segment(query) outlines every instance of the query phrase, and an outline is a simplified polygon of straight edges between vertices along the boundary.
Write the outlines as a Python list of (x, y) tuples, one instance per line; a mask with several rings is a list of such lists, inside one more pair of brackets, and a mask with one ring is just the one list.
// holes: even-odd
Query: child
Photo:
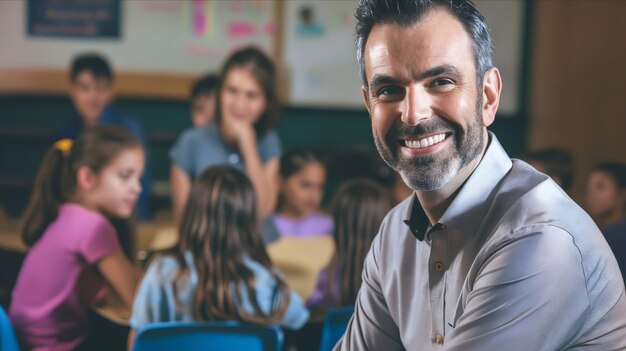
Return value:
[[(625, 218), (626, 202), (626, 165), (615, 162), (609, 163), (602, 163), (595, 166), (589, 176), (587, 184), (587, 193), (586, 198), (588, 211), (595, 220), (598, 226), (606, 236), (607, 232), (611, 232), (613, 228), (617, 229), (619, 227), (626, 228)], [(620, 234), (626, 235), (626, 232)]]
[(129, 349), (131, 348), (136, 330), (154, 322), (171, 321), (234, 320), (263, 324), (277, 324), (287, 328), (298, 329), (306, 323), (309, 314), (298, 296), (287, 287), (280, 274), (272, 265), (264, 246), (258, 219), (256, 195), (252, 183), (241, 171), (227, 166), (215, 166), (207, 169), (198, 176), (192, 186), (189, 199), (184, 211), (180, 228), (180, 241), (172, 250), (156, 257), (150, 264), (138, 290), (130, 322)]
[(625, 283), (626, 281), (626, 179), (626, 164), (615, 162), (608, 162), (596, 165), (589, 176), (587, 184), (587, 208), (590, 214), (594, 219), (604, 235), (616, 258), (620, 267)]
[(198, 80), (193, 86), (191, 92), (191, 108), (192, 122), (194, 127), (201, 127), (213, 122), (215, 115), (215, 109), (216, 91), (218, 83), (218, 78), (214, 75), (205, 75)]
[(280, 236), (294, 236), (303, 237), (319, 235), (330, 235), (333, 230), (333, 223), (330, 217), (318, 212), (320, 203), (323, 195), (326, 176), (326, 167), (312, 151), (303, 149), (295, 149), (289, 151), (282, 156), (280, 162), (280, 193), (278, 211), (271, 218)]
[(392, 201), (387, 191), (383, 187), (372, 181), (364, 179), (345, 183), (337, 192), (332, 203), (332, 212), (335, 225), (334, 234), (335, 252), (328, 267), (320, 272), (316, 289), (307, 302), (307, 306), (313, 316), (323, 316), (330, 308), (354, 304), (356, 296), (361, 284), (361, 274), (365, 257), (369, 250), (372, 241), (378, 232), (382, 220), (392, 207)]
[[(74, 109), (73, 115), (56, 130), (56, 140), (67, 138), (73, 140), (87, 127), (108, 124), (115, 125), (128, 131), (140, 140), (145, 150), (148, 150), (148, 144), (144, 130), (138, 121), (113, 107), (114, 93), (114, 75), (111, 67), (105, 58), (97, 54), (88, 53), (79, 55), (73, 60), (70, 71), (70, 96)], [(149, 204), (150, 186), (151, 182), (147, 160), (141, 180), (143, 190), (138, 201), (136, 217), (143, 220), (149, 219), (151, 215)]]
[(278, 192), (276, 181), (278, 177), (279, 157), (282, 151), (278, 134), (272, 129), (277, 118), (278, 104), (275, 69), (271, 60), (259, 50), (253, 47), (247, 47), (235, 52), (228, 58), (221, 71), (216, 94), (215, 122), (200, 128), (191, 128), (182, 134), (170, 151), (172, 163), (170, 174), (172, 194), (172, 206), (176, 223), (180, 222), (182, 212), (188, 197), (192, 181), (207, 167), (227, 164), (245, 172), (253, 184), (257, 194), (260, 217), (265, 218), (274, 211)]
[(46, 155), (36, 179), (34, 190), (24, 217), (23, 239), (31, 248), (25, 259), (14, 289), (9, 313), (19, 339), (26, 350), (73, 350), (79, 347), (90, 349), (85, 343), (89, 334), (88, 311), (104, 298), (110, 286), (127, 306), (131, 308), (137, 277), (130, 261), (122, 252), (120, 238), (128, 243), (131, 234), (117, 231), (111, 221), (116, 222), (120, 228), (129, 228), (123, 220), (130, 217), (141, 190), (140, 179), (143, 170), (144, 152), (140, 141), (124, 130), (111, 126), (99, 126), (87, 130), (73, 143), (68, 138), (57, 142)]

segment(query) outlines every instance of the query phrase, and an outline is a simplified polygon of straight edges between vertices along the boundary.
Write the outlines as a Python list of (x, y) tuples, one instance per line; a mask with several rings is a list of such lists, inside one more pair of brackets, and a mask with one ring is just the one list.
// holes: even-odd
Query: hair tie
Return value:
[(70, 139), (67, 138), (56, 141), (53, 145), (54, 148), (60, 151), (66, 156), (68, 155), (72, 147), (73, 143), (74, 142)]

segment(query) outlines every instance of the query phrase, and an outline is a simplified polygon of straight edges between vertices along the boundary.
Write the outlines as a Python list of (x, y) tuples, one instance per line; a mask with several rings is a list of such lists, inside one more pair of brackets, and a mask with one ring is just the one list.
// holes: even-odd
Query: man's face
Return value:
[(111, 81), (105, 78), (96, 78), (90, 71), (82, 71), (76, 76), (75, 80), (71, 83), (70, 93), (74, 106), (87, 125), (92, 125), (96, 124), (102, 114), (113, 98), (113, 90)]
[(471, 39), (460, 22), (444, 11), (435, 11), (427, 15), (415, 25), (405, 28), (392, 24), (378, 24), (372, 28), (364, 50), (365, 70), (370, 89), (362, 88), (365, 101), (372, 118), (373, 135), (378, 150), (384, 160), (401, 175), (405, 182), (414, 190), (425, 191), (440, 189), (456, 176), (460, 170), (480, 156), (486, 141), (486, 124), (483, 119), (482, 109), (483, 93), (477, 86), (475, 65)]

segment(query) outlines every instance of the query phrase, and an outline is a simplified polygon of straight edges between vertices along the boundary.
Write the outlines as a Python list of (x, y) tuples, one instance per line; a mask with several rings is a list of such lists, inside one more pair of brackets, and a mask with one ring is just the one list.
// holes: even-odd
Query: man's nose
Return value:
[(412, 87), (407, 89), (406, 95), (402, 104), (402, 115), (401, 119), (403, 123), (410, 125), (417, 125), (423, 120), (432, 116), (431, 97), (423, 87)]

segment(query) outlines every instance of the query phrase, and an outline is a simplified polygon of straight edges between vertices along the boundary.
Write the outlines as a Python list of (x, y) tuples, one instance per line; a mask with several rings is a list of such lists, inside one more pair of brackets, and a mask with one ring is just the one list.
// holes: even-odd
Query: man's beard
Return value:
[[(415, 191), (430, 191), (439, 189), (447, 184), (466, 166), (479, 156), (483, 148), (484, 142), (484, 137), (482, 121), (478, 104), (474, 119), (468, 125), (465, 131), (459, 126), (441, 117), (434, 117), (414, 126), (403, 124), (392, 126), (383, 140), (374, 134), (375, 144), (383, 160), (393, 169), (400, 174), (406, 184)], [(410, 137), (438, 134), (441, 133), (452, 134), (447, 142), (452, 142), (453, 146), (434, 154), (410, 157), (402, 154), (398, 140)]]

